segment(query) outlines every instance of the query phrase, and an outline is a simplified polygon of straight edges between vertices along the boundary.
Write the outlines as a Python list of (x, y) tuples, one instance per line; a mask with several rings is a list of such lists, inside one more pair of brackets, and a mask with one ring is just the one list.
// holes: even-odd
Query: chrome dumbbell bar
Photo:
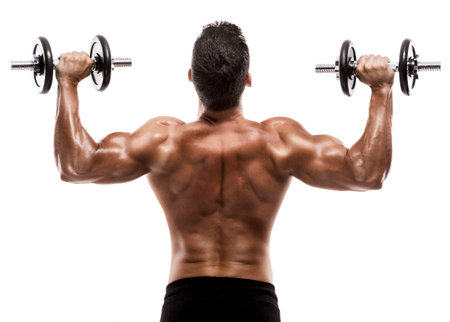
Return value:
[[(405, 39), (402, 43), (400, 53), (399, 62), (393, 62), (389, 63), (390, 68), (399, 73), (401, 89), (404, 94), (409, 95), (418, 78), (418, 73), (424, 71), (441, 71), (441, 62), (422, 62), (418, 61), (418, 55), (410, 39)], [(347, 40), (342, 43), (340, 55), (336, 60), (334, 64), (317, 64), (315, 68), (316, 73), (334, 73), (339, 81), (344, 94), (351, 96), (354, 91), (356, 83), (357, 75), (356, 69), (357, 61), (355, 49), (351, 41)]]

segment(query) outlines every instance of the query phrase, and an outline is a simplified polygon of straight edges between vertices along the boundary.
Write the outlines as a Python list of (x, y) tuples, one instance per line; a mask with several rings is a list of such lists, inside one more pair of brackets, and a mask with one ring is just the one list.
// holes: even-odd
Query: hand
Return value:
[(73, 52), (64, 54), (59, 57), (59, 62), (56, 67), (56, 77), (59, 82), (68, 81), (73, 84), (76, 85), (83, 79), (90, 75), (92, 65), (94, 61), (89, 56), (86, 52)]
[(360, 81), (368, 85), (373, 89), (382, 87), (386, 86), (391, 88), (394, 80), (394, 72), (388, 64), (390, 59), (386, 57), (370, 55), (371, 56), (361, 56), (358, 61), (357, 68), (357, 74)]

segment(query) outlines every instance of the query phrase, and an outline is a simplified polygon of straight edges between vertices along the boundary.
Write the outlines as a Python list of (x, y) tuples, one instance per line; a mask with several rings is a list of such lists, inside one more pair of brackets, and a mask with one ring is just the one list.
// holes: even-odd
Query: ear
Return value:
[(192, 76), (191, 69), (189, 69), (188, 74), (188, 78), (191, 83), (192, 81)]
[(246, 81), (246, 86), (251, 87), (252, 85), (252, 77), (250, 73), (248, 73)]

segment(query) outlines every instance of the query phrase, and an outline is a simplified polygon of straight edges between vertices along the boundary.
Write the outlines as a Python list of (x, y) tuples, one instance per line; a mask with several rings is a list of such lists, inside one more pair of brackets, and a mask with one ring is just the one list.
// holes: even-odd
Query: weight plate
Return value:
[[(357, 60), (356, 57), (356, 53), (353, 45), (350, 40), (347, 40), (342, 43), (339, 59), (339, 77), (342, 90), (346, 96), (352, 96), (354, 92), (356, 83), (356, 72), (355, 68)], [(351, 64), (352, 61), (355, 65)]]
[(112, 69), (110, 48), (106, 38), (101, 35), (97, 35), (92, 39), (90, 47), (90, 56), (95, 62), (95, 67), (91, 71), (91, 78), (94, 86), (96, 90), (101, 91), (105, 90), (108, 86), (110, 82)]
[(34, 59), (38, 61), (38, 64), (34, 71), (34, 80), (37, 86), (40, 93), (45, 94), (50, 90), (52, 84), (53, 76), (53, 58), (51, 48), (48, 40), (44, 37), (38, 37), (34, 44), (33, 49), (33, 55)]
[[(411, 95), (410, 89), (414, 88), (416, 77), (417, 76), (416, 71), (412, 70), (410, 73), (410, 63), (415, 64), (417, 59), (415, 49), (412, 43), (411, 39), (406, 38), (402, 43), (400, 51), (399, 62), (399, 72), (400, 84), (402, 92), (406, 95)], [(411, 66), (414, 69), (415, 66)]]

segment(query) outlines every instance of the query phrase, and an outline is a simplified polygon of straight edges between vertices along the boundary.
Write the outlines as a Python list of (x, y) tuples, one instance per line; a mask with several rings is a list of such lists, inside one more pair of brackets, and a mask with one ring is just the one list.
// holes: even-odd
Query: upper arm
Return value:
[(278, 134), (279, 138), (283, 145), (283, 151), (278, 158), (278, 162), (280, 169), (310, 185), (322, 188), (341, 190), (365, 190), (359, 182), (354, 170), (352, 159), (348, 149), (337, 139), (333, 137), (325, 135), (312, 135), (305, 130), (298, 122), (289, 118), (279, 117), (263, 122), (272, 126)]
[(97, 148), (84, 157), (84, 163), (81, 157), (74, 178), (66, 178), (70, 181), (81, 182), (106, 183), (117, 183), (129, 181), (139, 177), (149, 172), (155, 167), (160, 166), (165, 156), (160, 147), (170, 136), (171, 130), (176, 126), (184, 123), (177, 119), (169, 117), (158, 117), (150, 120), (133, 133), (116, 132), (107, 136), (98, 143)]

